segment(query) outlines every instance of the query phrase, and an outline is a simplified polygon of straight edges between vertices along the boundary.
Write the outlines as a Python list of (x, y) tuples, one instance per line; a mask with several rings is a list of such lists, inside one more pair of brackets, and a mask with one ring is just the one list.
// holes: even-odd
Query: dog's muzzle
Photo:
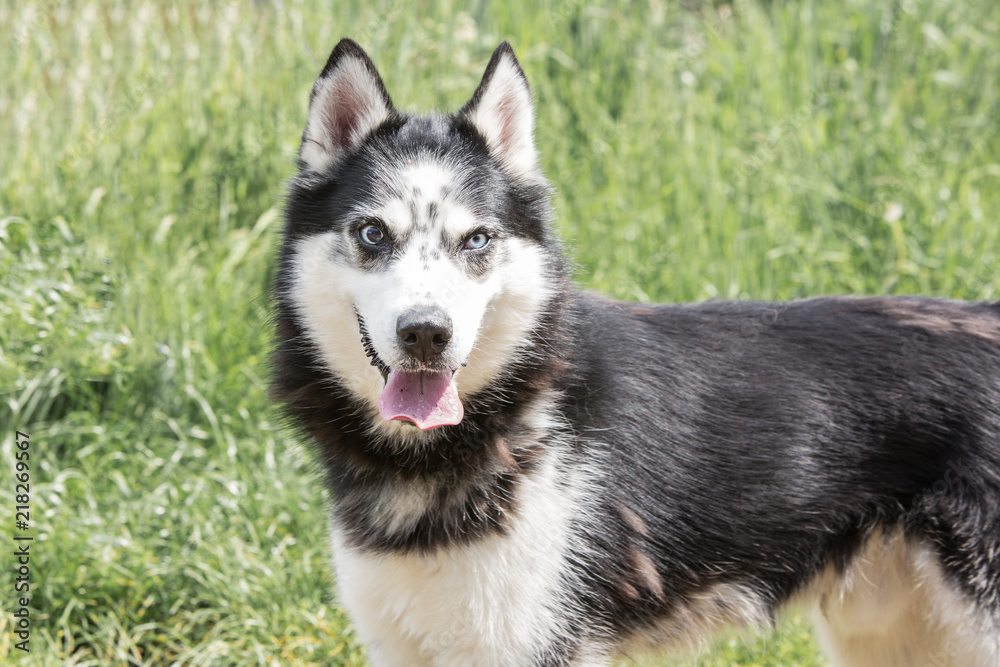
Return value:
[(391, 368), (380, 358), (360, 313), (356, 311), (365, 354), (382, 375), (384, 383), (378, 402), (379, 411), (384, 420), (409, 422), (422, 430), (460, 423), (464, 416), (464, 408), (458, 396), (454, 378), (455, 369), (431, 370), (426, 367), (442, 360), (442, 354), (447, 348), (452, 336), (452, 322), (445, 312), (438, 308), (408, 311), (397, 319), (397, 335), (400, 347), (424, 369), (410, 371)]

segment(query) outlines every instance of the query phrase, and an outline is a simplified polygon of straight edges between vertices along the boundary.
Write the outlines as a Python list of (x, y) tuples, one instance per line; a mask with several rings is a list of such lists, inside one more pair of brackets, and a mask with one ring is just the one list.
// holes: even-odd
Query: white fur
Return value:
[(515, 61), (505, 53), (488, 83), (482, 97), (468, 116), (484, 136), (494, 154), (513, 176), (530, 177), (539, 176), (537, 152), (533, 140), (534, 122), (532, 101), (529, 88)]
[(366, 276), (360, 270), (331, 261), (330, 255), (337, 238), (334, 231), (298, 241), (291, 294), (301, 323), (305, 328), (306, 333), (318, 346), (324, 362), (352, 393), (369, 399), (373, 409), (377, 414), (377, 399), (383, 383), (378, 371), (371, 367), (362, 347), (354, 306), (354, 295)]
[[(316, 171), (323, 171), (359, 145), (365, 137), (387, 119), (391, 112), (380, 90), (379, 83), (367, 69), (364, 62), (352, 56), (345, 56), (331, 73), (316, 80), (300, 155), (307, 168)], [(335, 128), (352, 125), (351, 131), (342, 135)]]
[(430, 508), (440, 487), (436, 481), (419, 478), (386, 486), (373, 504), (372, 511), (375, 521), (387, 534), (394, 535), (410, 530)]
[(758, 628), (768, 627), (770, 620), (767, 603), (749, 587), (729, 583), (714, 585), (678, 605), (676, 612), (647, 630), (627, 638), (620, 650), (625, 655), (662, 651), (666, 648), (684, 650), (697, 648), (714, 633), (727, 626)]
[[(453, 334), (445, 358), (456, 371), (455, 380), (462, 400), (485, 387), (506, 366), (529, 333), (551, 295), (542, 249), (529, 242), (515, 238), (493, 240), (502, 254), (493, 270), (478, 280), (471, 279), (444, 249), (437, 259), (425, 261), (418, 252), (422, 244), (437, 249), (442, 230), (458, 243), (481, 224), (466, 207), (441, 195), (450, 175), (443, 166), (420, 162), (400, 175), (400, 192), (420, 192), (417, 202), (396, 198), (377, 209), (364, 212), (383, 220), (391, 233), (400, 237), (410, 232), (400, 257), (384, 272), (370, 272), (331, 259), (331, 250), (338, 241), (336, 232), (327, 232), (298, 242), (292, 295), (301, 323), (322, 354), (322, 360), (352, 393), (369, 403), (374, 426), (387, 434), (404, 435), (407, 440), (422, 437), (416, 430), (396, 422), (385, 422), (378, 416), (376, 406), (383, 384), (380, 373), (372, 367), (362, 348), (355, 310), (363, 316), (378, 355), (392, 368), (403, 361), (396, 334), (398, 316), (414, 306), (438, 306), (448, 313), (453, 322)], [(438, 204), (438, 224), (416, 232), (410, 210), (424, 211), (430, 201)]]
[(412, 665), (505, 667), (531, 664), (533, 654), (560, 628), (560, 620), (552, 613), (559, 596), (558, 582), (569, 540), (569, 523), (578, 506), (573, 492), (557, 483), (553, 451), (537, 471), (523, 480), (519, 492), (519, 506), (527, 509), (514, 517), (509, 535), (493, 535), (475, 543), (422, 555), (376, 555), (351, 548), (342, 529), (333, 522), (333, 549), (341, 599), (354, 621), (356, 630), (368, 647), (374, 665), (408, 667)]
[(463, 398), (478, 391), (499, 375), (503, 368), (509, 364), (517, 348), (528, 339), (528, 334), (538, 321), (543, 309), (552, 297), (553, 290), (542, 250), (536, 245), (517, 239), (508, 239), (505, 244), (509, 256), (498, 268), (499, 279), (504, 287), (493, 295), (482, 318), (467, 365), (457, 377), (459, 393)]
[(828, 573), (820, 579), (814, 591), (819, 594), (816, 612), (817, 626), (834, 664), (843, 667), (997, 667), (1000, 663), (1000, 633), (995, 619), (984, 618), (971, 602), (947, 580), (931, 548), (897, 535), (879, 535), (871, 540), (842, 578)]
[[(829, 567), (786, 606), (813, 605), (819, 635), (836, 667), (997, 667), (1000, 663), (1000, 636), (995, 619), (985, 618), (962, 593), (946, 580), (933, 550), (897, 534), (887, 535), (876, 533), (843, 574)], [(770, 622), (767, 603), (748, 587), (732, 584), (715, 585), (685, 601), (674, 614), (647, 631), (628, 638), (620, 651), (627, 655), (660, 650), (698, 647), (725, 625), (754, 629), (765, 628)]]

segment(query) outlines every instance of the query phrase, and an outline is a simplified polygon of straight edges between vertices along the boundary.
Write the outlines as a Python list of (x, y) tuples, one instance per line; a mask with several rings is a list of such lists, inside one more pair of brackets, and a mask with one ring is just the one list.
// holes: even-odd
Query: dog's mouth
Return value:
[(430, 370), (410, 370), (393, 369), (379, 357), (361, 315), (357, 313), (361, 339), (366, 355), (382, 375), (384, 383), (378, 402), (380, 414), (387, 421), (397, 420), (411, 423), (423, 431), (440, 426), (460, 424), (464, 416), (464, 408), (459, 398), (454, 378), (455, 370), (434, 371)]

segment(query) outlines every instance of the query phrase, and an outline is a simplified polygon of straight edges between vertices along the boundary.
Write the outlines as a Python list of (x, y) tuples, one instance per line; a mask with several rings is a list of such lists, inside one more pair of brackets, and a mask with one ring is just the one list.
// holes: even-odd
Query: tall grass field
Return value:
[[(398, 106), (411, 111), (454, 110), (471, 96), (494, 46), (510, 39), (533, 86), (542, 164), (553, 185), (557, 220), (584, 285), (626, 300), (785, 299), (827, 294), (923, 294), (966, 299), (995, 299), (1000, 289), (1000, 4), (990, 0), (732, 0), (650, 0), (604, 5), (585, 0), (484, 2), (355, 0), (322, 4), (297, 0), (226, 2), (19, 2), (0, 0), (0, 497), (4, 505), (0, 552), (0, 664), (28, 665), (365, 665), (365, 655), (336, 599), (326, 532), (328, 500), (304, 449), (282, 427), (267, 397), (268, 296), (285, 180), (292, 174), (312, 84), (334, 43), (349, 35), (369, 50)], [(825, 666), (804, 610), (791, 610), (771, 632), (727, 634), (697, 652), (623, 662), (647, 666)], [(28, 505), (31, 520), (16, 524), (16, 505)], [(13, 553), (30, 544), (26, 571)], [(26, 495), (15, 488), (24, 471), (31, 487)], [(29, 451), (27, 470), (15, 470), (20, 452)]]

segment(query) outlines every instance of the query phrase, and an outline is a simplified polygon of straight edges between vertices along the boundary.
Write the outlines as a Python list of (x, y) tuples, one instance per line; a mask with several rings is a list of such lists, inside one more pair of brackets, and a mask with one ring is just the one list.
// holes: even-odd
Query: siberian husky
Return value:
[(1000, 663), (1000, 305), (916, 298), (821, 298), (785, 303), (626, 304), (577, 290), (551, 223), (549, 187), (538, 165), (530, 88), (509, 44), (499, 45), (470, 101), (454, 115), (413, 116), (396, 110), (371, 60), (354, 41), (338, 43), (312, 90), (296, 176), (291, 179), (275, 289), (274, 395), (316, 453), (332, 495), (332, 542), (339, 594), (375, 665), (520, 666), (601, 665), (651, 649), (692, 646), (723, 624), (766, 628), (788, 604), (811, 604), (821, 637), (837, 665), (884, 667), (997, 667)]

